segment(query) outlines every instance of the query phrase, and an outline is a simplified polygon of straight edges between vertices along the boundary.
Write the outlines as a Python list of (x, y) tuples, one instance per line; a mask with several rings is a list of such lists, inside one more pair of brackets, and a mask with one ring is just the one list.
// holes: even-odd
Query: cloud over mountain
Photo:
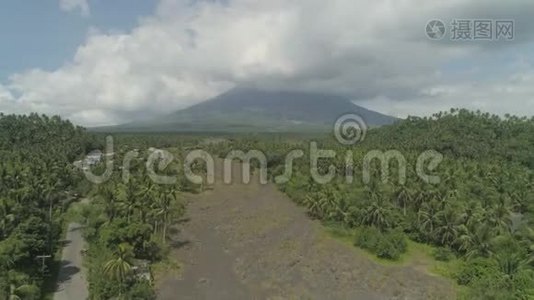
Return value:
[[(531, 36), (526, 35), (534, 20), (534, 3), (523, 1), (508, 2), (472, 0), (439, 2), (415, 0), (392, 1), (348, 0), (291, 0), (256, 1), (250, 0), (207, 1), (161, 0), (153, 16), (140, 20), (138, 27), (126, 33), (91, 31), (72, 59), (68, 59), (62, 67), (52, 71), (36, 69), (13, 75), (0, 88), (0, 108), (4, 110), (31, 111), (60, 114), (84, 125), (116, 124), (143, 116), (150, 117), (197, 103), (237, 86), (251, 85), (274, 89), (329, 92), (346, 96), (385, 113), (402, 116), (412, 113), (428, 113), (442, 107), (464, 106), (497, 112), (534, 113), (534, 105), (528, 97), (534, 93), (532, 58), (527, 55), (534, 47)], [(465, 17), (511, 18), (516, 20), (516, 39), (511, 42), (475, 42), (431, 41), (425, 36), (424, 29), (428, 20), (437, 18), (446, 21)], [(84, 2), (62, 1), (65, 8), (85, 10)], [(502, 63), (495, 65), (485, 63), (502, 56)]]

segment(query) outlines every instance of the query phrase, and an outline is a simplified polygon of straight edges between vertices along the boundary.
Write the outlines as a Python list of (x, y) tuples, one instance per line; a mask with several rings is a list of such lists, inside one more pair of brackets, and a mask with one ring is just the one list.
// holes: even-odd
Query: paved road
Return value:
[(68, 227), (67, 237), (65, 241), (66, 245), (63, 250), (62, 255), (61, 267), (58, 278), (58, 286), (54, 298), (56, 300), (83, 300), (87, 299), (89, 295), (86, 281), (83, 272), (83, 258), (80, 251), (84, 248), (84, 240), (82, 234), (82, 225), (75, 223), (71, 223)]

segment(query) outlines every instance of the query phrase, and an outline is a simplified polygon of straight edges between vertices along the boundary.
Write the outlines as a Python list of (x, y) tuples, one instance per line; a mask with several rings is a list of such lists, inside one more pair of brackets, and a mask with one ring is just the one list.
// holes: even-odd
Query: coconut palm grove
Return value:
[[(61, 255), (68, 223), (80, 223), (85, 244), (82, 255), (90, 299), (157, 299), (158, 281), (165, 273), (187, 271), (179, 257), (172, 256), (189, 205), (188, 196), (217, 192), (208, 183), (191, 183), (180, 169), (189, 150), (204, 150), (220, 161), (232, 150), (261, 150), (267, 157), (268, 180), (297, 205), (331, 237), (384, 268), (410, 265), (414, 261), (427, 261), (426, 272), (450, 282), (454, 297), (461, 299), (532, 299), (534, 293), (534, 119), (495, 115), (461, 109), (454, 109), (427, 117), (412, 117), (368, 130), (366, 139), (355, 145), (342, 145), (330, 134), (218, 134), (216, 139), (207, 134), (159, 133), (115, 133), (113, 162), (122, 162), (129, 153), (136, 152), (129, 165), (130, 176), (124, 181), (122, 163), (115, 163), (109, 180), (102, 183), (90, 182), (76, 163), (94, 150), (105, 151), (106, 134), (91, 132), (58, 116), (32, 115), (0, 115), (0, 299), (52, 299), (61, 269)], [(389, 180), (383, 181), (380, 161), (372, 162), (370, 182), (361, 181), (365, 154), (373, 150), (394, 150), (403, 153), (407, 163), (405, 181), (398, 179), (400, 164), (394, 160), (389, 161)], [(344, 176), (338, 176), (325, 184), (317, 183), (310, 174), (309, 141), (315, 141), (321, 149), (334, 149), (337, 157), (318, 160), (318, 172), (325, 175), (331, 168), (338, 174), (345, 174), (347, 153), (351, 155), (353, 180), (349, 183)], [(169, 184), (155, 184), (146, 168), (146, 161), (155, 148), (168, 151), (175, 159), (159, 172), (177, 179)], [(417, 156), (430, 149), (442, 154), (442, 162), (427, 173), (440, 178), (439, 183), (424, 181), (416, 173)], [(303, 149), (304, 155), (292, 163), (293, 175), (285, 182), (276, 182), (275, 178), (284, 172), (286, 155), (293, 149)], [(192, 164), (193, 173), (206, 177), (207, 163), (199, 159)], [(103, 174), (107, 160), (102, 159), (89, 167), (96, 174)], [(252, 160), (253, 174), (260, 171), (260, 162)]]

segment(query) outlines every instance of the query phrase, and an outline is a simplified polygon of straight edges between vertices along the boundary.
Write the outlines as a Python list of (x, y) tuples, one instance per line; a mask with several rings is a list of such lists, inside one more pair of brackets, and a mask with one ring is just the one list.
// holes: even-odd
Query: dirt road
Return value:
[(198, 195), (190, 196), (186, 219), (178, 228), (173, 255), (183, 263), (183, 272), (180, 278), (169, 274), (157, 283), (158, 297), (163, 300), (186, 299), (403, 299), (454, 299), (453, 288), (447, 280), (432, 276), (410, 267), (387, 267), (371, 261), (352, 247), (329, 236), (318, 222), (309, 219), (302, 208), (297, 206), (273, 185), (241, 184), (224, 185), (219, 177), (214, 189)]
[[(54, 295), (54, 300), (84, 300), (88, 298), (89, 294), (87, 284), (82, 270), (83, 268), (83, 257), (81, 253), (82, 249), (84, 249), (85, 242), (82, 233), (83, 233), (83, 229), (82, 225), (75, 223), (70, 223), (68, 227), (65, 241), (65, 245), (63, 249), (60, 269), (57, 282), (58, 286)], [(81, 203), (86, 204), (90, 201), (87, 199), (83, 199)]]

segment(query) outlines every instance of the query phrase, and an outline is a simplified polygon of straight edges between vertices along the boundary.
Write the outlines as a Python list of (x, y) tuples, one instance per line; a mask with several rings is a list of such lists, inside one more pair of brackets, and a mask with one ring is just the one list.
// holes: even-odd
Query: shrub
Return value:
[(141, 280), (137, 282), (131, 287), (130, 288), (128, 292), (127, 299), (138, 300), (149, 300), (156, 299), (156, 296), (154, 290), (149, 282), (145, 280)]
[(474, 258), (476, 259), (469, 260), (463, 263), (459, 271), (456, 275), (456, 279), (458, 284), (463, 285), (467, 285), (474, 281), (487, 277), (491, 274), (498, 273), (497, 267), (493, 261), (483, 258)]
[(534, 271), (527, 268), (520, 268), (511, 276), (501, 271), (495, 260), (480, 257), (465, 262), (456, 276), (458, 283), (462, 285), (467, 285), (469, 288), (465, 290), (462, 299), (496, 299), (500, 300), (525, 299), (531, 299), (534, 295)]
[(376, 253), (378, 257), (383, 258), (394, 260), (398, 260), (400, 257), (400, 255), (406, 251), (407, 245), (404, 234), (398, 231), (392, 231), (382, 235), (376, 249)]
[(392, 242), (386, 239), (381, 239), (378, 244), (375, 250), (377, 257), (394, 260), (398, 260), (400, 257), (400, 250), (396, 248)]
[(357, 235), (355, 240), (354, 245), (367, 250), (373, 251), (373, 249), (376, 249), (380, 239), (381, 233), (379, 230), (373, 227), (364, 227)]
[(377, 255), (378, 257), (387, 259), (396, 260), (400, 258), (401, 254), (406, 252), (407, 247), (406, 238), (403, 232), (399, 230), (395, 230), (386, 232), (382, 232), (374, 227), (367, 227), (362, 229), (360, 233), (356, 237), (354, 245), (367, 250)]

